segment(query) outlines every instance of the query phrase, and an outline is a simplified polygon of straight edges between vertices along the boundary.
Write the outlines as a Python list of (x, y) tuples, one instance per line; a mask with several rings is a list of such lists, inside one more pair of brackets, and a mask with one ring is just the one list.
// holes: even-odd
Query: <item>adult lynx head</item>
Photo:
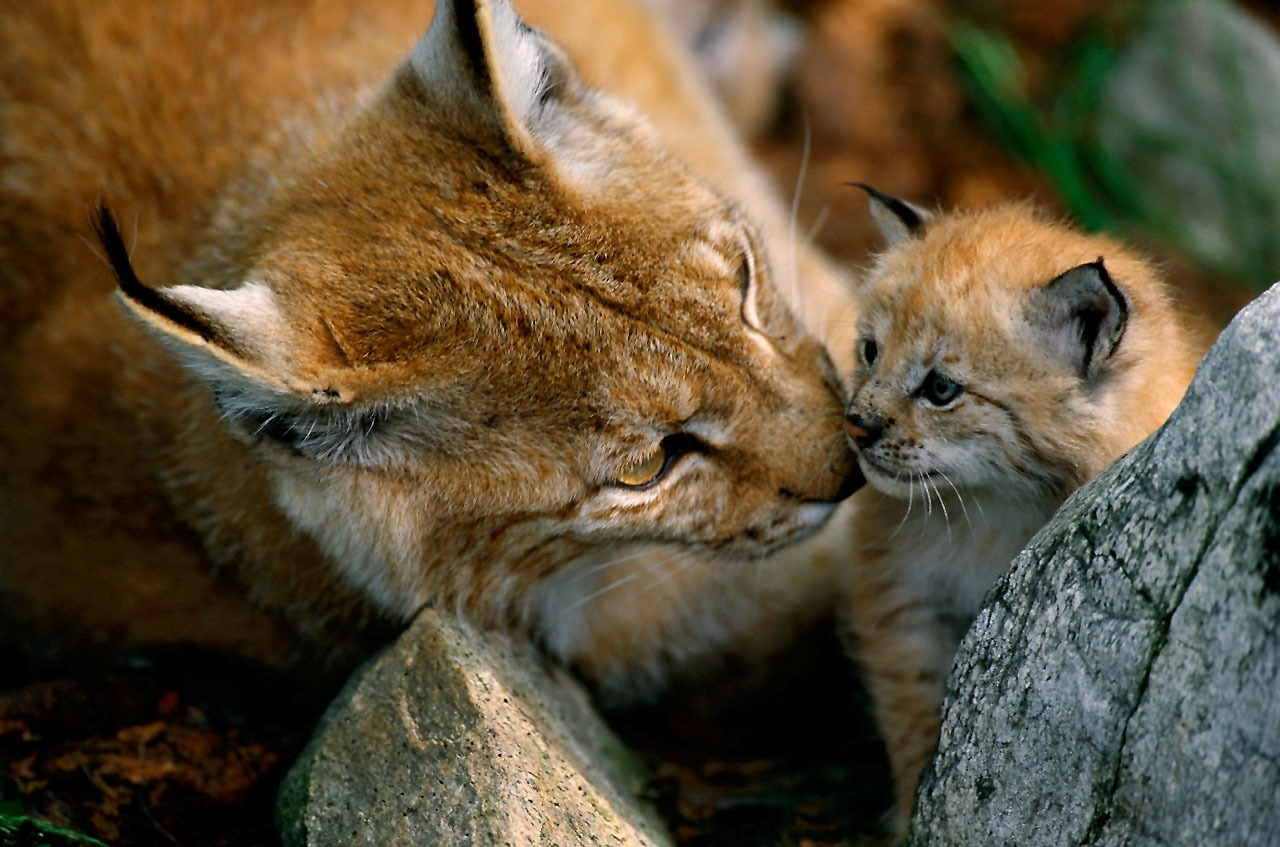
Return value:
[(838, 381), (821, 346), (799, 326), (775, 291), (758, 238), (736, 208), (662, 150), (637, 114), (585, 86), (558, 47), (519, 20), (506, 2), (438, 2), (432, 27), (370, 106), (327, 136), (317, 137), (258, 198), (239, 197), (221, 213), (207, 249), (179, 284), (151, 289), (137, 280), (109, 214), (100, 227), (126, 303), (208, 387), (226, 425), (267, 468), (276, 503), (384, 613), (402, 618), (426, 602), (452, 602), (490, 619), (509, 619), (520, 590), (567, 562), (618, 541), (677, 542), (728, 555), (761, 555), (814, 532), (848, 490), (856, 469), (841, 441)]
[(892, 245), (878, 260), (863, 290), (857, 362), (846, 426), (869, 482), (883, 492), (908, 499), (918, 486), (922, 496), (944, 496), (968, 490), (1055, 503), (1159, 426), (1180, 399), (1197, 359), (1160, 279), (1144, 262), (1112, 240), (1053, 223), (1026, 205), (1007, 204), (980, 211), (936, 215), (872, 190), (873, 212)]

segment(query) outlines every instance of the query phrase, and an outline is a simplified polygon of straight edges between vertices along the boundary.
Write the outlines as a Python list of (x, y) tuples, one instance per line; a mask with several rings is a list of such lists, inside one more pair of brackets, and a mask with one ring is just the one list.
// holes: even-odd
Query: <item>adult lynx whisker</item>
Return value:
[[(696, 557), (690, 554), (685, 561), (674, 568), (667, 570), (664, 574), (638, 590), (637, 595), (642, 595), (661, 585), (668, 585), (675, 575), (683, 573), (701, 561)], [(660, 562), (656, 562), (644, 570), (644, 574), (650, 574), (659, 567), (671, 561), (675, 556), (670, 556)], [(683, 595), (675, 591), (672, 595), (678, 601), (685, 599)]]
[(562, 610), (560, 614), (561, 617), (592, 601), (645, 575), (654, 569), (660, 567), (678, 556), (681, 552), (679, 548), (673, 547), (662, 556), (638, 570), (633, 571), (577, 600)]
[(810, 123), (806, 114), (802, 114), (803, 122), (803, 147), (800, 167), (792, 200), (789, 219), (789, 242), (790, 254), (789, 258), (790, 274), (790, 301), (798, 310), (800, 289), (798, 280), (799, 248), (797, 236), (799, 208), (811, 152), (812, 141)]
[[(274, 413), (267, 416), (260, 425), (254, 432), (255, 436), (259, 435), (271, 425), (280, 415)], [(227, 413), (223, 413), (223, 417), (227, 417)]]
[(674, 549), (674, 545), (658, 545), (656, 546), (643, 546), (639, 549), (615, 558), (609, 558), (603, 561), (593, 563), (582, 568), (567, 581), (569, 585), (578, 582), (585, 578), (593, 576), (616, 565), (636, 560), (652, 554), (669, 552)]
[(830, 203), (824, 205), (815, 219), (802, 243), (802, 248), (807, 250), (812, 248), (821, 230), (830, 216), (831, 210)]

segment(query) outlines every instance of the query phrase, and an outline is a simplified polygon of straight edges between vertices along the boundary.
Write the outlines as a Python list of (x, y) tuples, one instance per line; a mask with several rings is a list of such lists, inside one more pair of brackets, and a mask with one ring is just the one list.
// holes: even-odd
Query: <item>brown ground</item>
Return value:
[[(240, 667), (190, 663), (190, 657), (164, 657), (93, 680), (45, 682), (0, 695), (0, 812), (25, 809), (118, 845), (266, 845), (279, 843), (270, 819), (275, 785), (306, 739), (309, 723), (298, 714), (317, 716), (321, 703), (298, 701), (285, 684)], [(1018, 0), (939, 3), (926, 0), (794, 0), (811, 24), (813, 34), (796, 70), (785, 114), (757, 149), (788, 195), (800, 180), (798, 228), (848, 266), (857, 267), (876, 240), (863, 193), (843, 184), (855, 180), (924, 204), (976, 205), (1011, 196), (1032, 197), (1053, 206), (1053, 194), (1042, 179), (1004, 153), (979, 124), (957, 79), (940, 23), (959, 8), (1011, 30), (1034, 72), (1079, 32), (1083, 18), (1106, 0)], [(631, 744), (649, 755), (655, 769), (649, 792), (681, 845), (853, 845), (870, 843), (885, 803), (883, 754), (869, 729), (849, 666), (829, 639), (794, 664), (790, 678), (745, 706), (696, 706), (620, 717), (617, 723)], [(1223, 295), (1177, 257), (1163, 256), (1194, 306), (1223, 320), (1246, 299), (1242, 294)], [(0, 844), (50, 844), (29, 834), (0, 835)], [(805, 125), (810, 135), (810, 156), (803, 161)]]

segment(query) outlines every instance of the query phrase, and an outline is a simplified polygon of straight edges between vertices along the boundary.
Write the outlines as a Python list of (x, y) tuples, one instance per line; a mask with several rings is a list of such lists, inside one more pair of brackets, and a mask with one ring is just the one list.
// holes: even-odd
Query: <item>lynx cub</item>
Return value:
[(1151, 267), (1108, 238), (1081, 234), (1018, 204), (937, 216), (870, 189), (873, 214), (890, 242), (862, 288), (858, 351), (845, 427), (869, 484), (854, 513), (849, 623), (888, 752), (895, 786), (897, 835), (903, 835), (920, 769), (936, 743), (945, 684), (956, 649), (988, 589), (1068, 494), (1162, 424), (1182, 396), (1201, 353)]
[[(816, 532), (861, 479), (842, 435), (838, 374), (774, 287), (772, 262), (790, 262), (776, 203), (650, 13), (636, 1), (521, 2), (534, 30), (503, 0), (291, 4), (56, 0), (12, 6), (0, 17), (0, 277), (0, 358), (5, 394), (0, 453), (0, 636), (18, 637), (34, 660), (70, 660), (157, 642), (194, 641), (291, 668), (343, 668), (427, 604), (520, 632), (613, 691), (644, 693), (670, 669), (734, 638), (757, 616), (782, 617), (822, 592), (821, 576), (765, 571), (766, 593), (731, 564), (773, 553)], [(95, 239), (88, 210), (101, 199)]]

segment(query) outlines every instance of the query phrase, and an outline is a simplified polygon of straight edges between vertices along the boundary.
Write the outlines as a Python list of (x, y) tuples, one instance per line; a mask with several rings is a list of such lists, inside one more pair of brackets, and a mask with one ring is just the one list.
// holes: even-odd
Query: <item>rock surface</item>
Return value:
[(1144, 206), (1144, 215), (1164, 234), (1208, 266), (1263, 287), (1280, 275), (1280, 257), (1269, 210), (1280, 208), (1280, 146), (1272, 142), (1280, 131), (1280, 103), (1274, 95), (1280, 83), (1280, 41), (1272, 30), (1237, 4), (1212, 0), (1167, 0), (1144, 4), (1138, 32), (1117, 57), (1109, 73), (1094, 122), (1099, 148), (1112, 157), (1129, 185), (1128, 198)]
[(358, 671), (327, 712), (308, 747), (285, 780), (277, 805), (277, 821), (286, 847), (430, 845), (665, 845), (669, 839), (632, 794), (642, 777), (626, 750), (596, 715), (584, 690), (564, 672), (546, 666), (532, 650), (428, 610), (392, 645)]
[(908, 841), (913, 845), (1280, 845), (1280, 453), (1280, 289), (1277, 285), (1238, 316), (1206, 358), (1186, 398), (1165, 427), (1073, 497), (1015, 562), (1010, 575), (993, 590), (959, 652), (946, 705), (938, 753), (923, 777)]

